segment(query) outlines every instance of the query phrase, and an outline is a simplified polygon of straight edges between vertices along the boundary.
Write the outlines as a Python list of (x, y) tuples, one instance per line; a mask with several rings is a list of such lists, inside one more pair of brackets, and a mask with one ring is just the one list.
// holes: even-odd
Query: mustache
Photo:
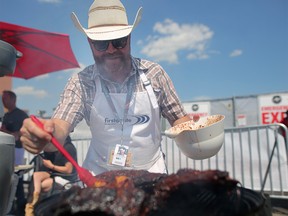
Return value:
[(124, 55), (120, 52), (116, 52), (112, 53), (106, 53), (101, 56), (96, 56), (94, 57), (95, 61), (97, 64), (101, 64), (105, 63), (105, 60), (108, 59), (119, 58), (123, 61), (125, 61), (126, 57), (125, 55)]
[(116, 51), (112, 53), (106, 53), (101, 56), (104, 58), (118, 57), (122, 57), (120, 56), (124, 57), (123, 53), (119, 51)]

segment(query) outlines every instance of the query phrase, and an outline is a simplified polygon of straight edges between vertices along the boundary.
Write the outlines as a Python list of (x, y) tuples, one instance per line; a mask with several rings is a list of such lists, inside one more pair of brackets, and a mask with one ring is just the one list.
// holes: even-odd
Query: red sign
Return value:
[(274, 112), (276, 111), (267, 111), (261, 112), (262, 125), (263, 124), (268, 124), (279, 123), (285, 116), (285, 114), (286, 110), (282, 112), (280, 111)]
[(260, 118), (260, 123), (263, 124), (271, 124), (278, 123), (284, 118), (286, 114), (285, 114), (288, 109), (288, 94), (280, 94), (276, 95), (269, 95), (259, 96), (259, 100)]

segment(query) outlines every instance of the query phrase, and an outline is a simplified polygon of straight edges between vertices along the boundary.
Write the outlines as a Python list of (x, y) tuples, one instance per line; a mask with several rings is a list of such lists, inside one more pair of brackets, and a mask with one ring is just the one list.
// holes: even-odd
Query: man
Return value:
[[(20, 109), (16, 106), (16, 102), (17, 98), (15, 93), (11, 91), (3, 91), (2, 98), (2, 102), (4, 106), (7, 110), (3, 117), (3, 121), (0, 130), (9, 134), (13, 135), (15, 138), (15, 161), (14, 165), (19, 165), (23, 164), (24, 160), (24, 149), (20, 140), (20, 129), (22, 126), (24, 119), (28, 118), (28, 117), (27, 113)], [(17, 204), (17, 209), (19, 212), (24, 212), (24, 209), (26, 201), (24, 192), (23, 183), (23, 177), (20, 177), (18, 183), (16, 192)]]
[[(189, 120), (177, 95), (171, 80), (160, 65), (146, 60), (132, 57), (130, 45), (132, 32), (141, 19), (142, 8), (139, 9), (133, 25), (128, 25), (125, 8), (119, 0), (95, 0), (89, 9), (88, 29), (83, 28), (76, 15), (72, 12), (72, 20), (77, 28), (86, 35), (96, 64), (87, 67), (79, 73), (71, 77), (67, 84), (51, 120), (42, 120), (46, 132), (37, 127), (30, 119), (24, 122), (21, 139), (26, 149), (34, 154), (41, 151), (51, 138), (49, 132), (54, 134), (57, 139), (63, 142), (65, 138), (84, 117), (90, 128), (92, 135), (91, 143), (83, 166), (96, 174), (115, 169), (144, 169), (151, 172), (166, 173), (166, 168), (160, 146), (161, 139), (160, 116), (165, 117), (173, 125)], [(120, 148), (125, 148), (124, 155), (116, 154)]]

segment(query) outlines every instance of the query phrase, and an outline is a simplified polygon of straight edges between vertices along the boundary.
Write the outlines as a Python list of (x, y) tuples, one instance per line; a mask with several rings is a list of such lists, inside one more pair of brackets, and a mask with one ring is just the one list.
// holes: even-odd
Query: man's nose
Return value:
[(118, 49), (115, 48), (111, 42), (109, 42), (108, 47), (106, 51), (109, 53), (113, 53)]

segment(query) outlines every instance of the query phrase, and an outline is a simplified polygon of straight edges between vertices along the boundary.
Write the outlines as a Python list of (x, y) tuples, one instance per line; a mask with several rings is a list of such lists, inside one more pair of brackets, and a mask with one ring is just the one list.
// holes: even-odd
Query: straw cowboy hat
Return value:
[(126, 11), (122, 3), (118, 0), (95, 0), (90, 7), (88, 15), (88, 29), (83, 28), (74, 12), (70, 15), (73, 21), (75, 26), (92, 40), (110, 40), (124, 37), (130, 34), (140, 21), (142, 13), (142, 7), (139, 8), (134, 21), (133, 25), (129, 25), (128, 22)]

